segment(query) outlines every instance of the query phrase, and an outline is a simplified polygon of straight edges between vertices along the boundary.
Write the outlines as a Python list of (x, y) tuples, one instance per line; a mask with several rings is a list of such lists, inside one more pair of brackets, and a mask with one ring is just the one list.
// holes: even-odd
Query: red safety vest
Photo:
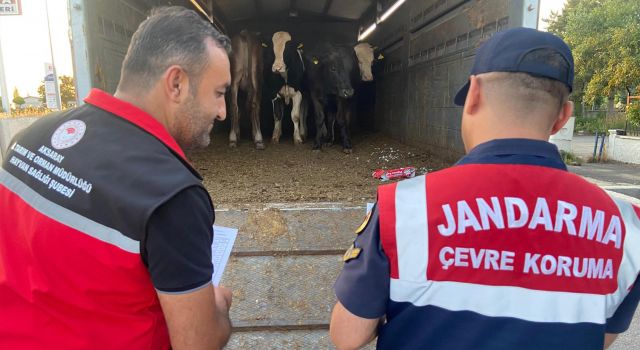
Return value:
[(88, 96), (86, 105), (60, 115), (43, 118), (14, 139), (0, 172), (0, 319), (0, 349), (168, 349), (170, 344), (167, 326), (149, 274), (141, 258), (141, 247), (149, 217), (154, 210), (181, 189), (192, 186), (202, 186), (197, 174), (188, 164), (176, 143), (155, 119), (133, 106), (118, 100), (97, 89)]
[[(390, 299), (396, 302), (408, 302), (417, 307), (430, 305), (453, 311), (471, 311), (489, 317), (510, 317), (533, 322), (593, 323), (604, 324), (624, 299), (640, 272), (640, 210), (626, 202), (612, 198), (605, 191), (568, 172), (540, 166), (473, 164), (453, 167), (443, 171), (380, 187), (378, 194), (381, 242), (390, 265)], [(411, 312), (422, 312), (423, 308), (413, 308)]]

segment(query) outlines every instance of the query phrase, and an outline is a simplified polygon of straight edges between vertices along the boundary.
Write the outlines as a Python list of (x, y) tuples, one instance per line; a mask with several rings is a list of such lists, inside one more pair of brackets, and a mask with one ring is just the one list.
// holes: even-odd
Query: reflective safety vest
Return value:
[(0, 349), (168, 349), (170, 345), (167, 327), (152, 281), (141, 257), (147, 222), (152, 212), (179, 191), (190, 186), (202, 186), (198, 175), (188, 164), (176, 143), (156, 120), (142, 111), (95, 89), (82, 107), (54, 116), (43, 118), (15, 138), (0, 170), (0, 342)]
[[(390, 265), (390, 302), (411, 306), (397, 308), (392, 311), (386, 326), (395, 339), (417, 337), (416, 333), (406, 335), (402, 324), (393, 325), (395, 319), (409, 320), (429, 310), (448, 311), (469, 311), (468, 315), (476, 315), (497, 319), (502, 317), (537, 323), (591, 324), (604, 325), (625, 298), (640, 272), (640, 210), (627, 202), (612, 198), (604, 190), (569, 172), (541, 166), (519, 165), (470, 164), (457, 166), (435, 173), (380, 187), (378, 193), (381, 243)], [(439, 319), (444, 327), (441, 334), (445, 334), (447, 320)], [(380, 341), (385, 342), (383, 331)]]

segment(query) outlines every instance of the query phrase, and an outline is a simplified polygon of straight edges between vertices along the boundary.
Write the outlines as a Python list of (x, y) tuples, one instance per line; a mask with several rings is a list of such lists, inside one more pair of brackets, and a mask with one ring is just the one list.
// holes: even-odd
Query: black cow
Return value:
[[(352, 153), (352, 147), (349, 128), (353, 106), (354, 87), (360, 82), (360, 73), (355, 52), (352, 46), (322, 43), (305, 55), (305, 59), (307, 67), (307, 84), (306, 88), (309, 92), (315, 114), (316, 134), (313, 145), (314, 150), (321, 149), (323, 136), (327, 136), (331, 144), (334, 140), (333, 132), (334, 126), (334, 121), (337, 121), (344, 153)], [(325, 130), (329, 133), (326, 135)]]

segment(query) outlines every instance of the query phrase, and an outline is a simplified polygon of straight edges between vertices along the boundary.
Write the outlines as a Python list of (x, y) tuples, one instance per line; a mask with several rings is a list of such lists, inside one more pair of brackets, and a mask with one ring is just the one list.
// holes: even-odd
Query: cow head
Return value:
[(274, 33), (272, 39), (275, 58), (274, 62), (272, 66), (272, 72), (277, 73), (284, 73), (287, 68), (284, 59), (284, 53), (287, 42), (291, 41), (292, 39), (291, 35), (287, 32), (283, 31), (278, 32)]
[(351, 98), (354, 94), (354, 89), (352, 83), (352, 77), (351, 73), (356, 69), (352, 57), (348, 51), (343, 50), (327, 51), (320, 57), (314, 57), (312, 63), (319, 66), (324, 83), (326, 91), (341, 98)]
[(374, 60), (374, 48), (370, 44), (366, 43), (360, 43), (354, 47), (358, 63), (360, 74), (362, 81), (368, 82), (373, 80), (372, 68), (372, 64)]

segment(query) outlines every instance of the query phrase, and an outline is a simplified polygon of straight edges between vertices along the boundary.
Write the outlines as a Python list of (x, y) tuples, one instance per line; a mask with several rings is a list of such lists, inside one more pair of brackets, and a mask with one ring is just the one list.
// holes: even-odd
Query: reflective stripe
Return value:
[(612, 198), (620, 211), (621, 217), (625, 227), (625, 237), (623, 245), (623, 256), (621, 264), (618, 271), (618, 288), (614, 293), (607, 295), (607, 317), (611, 317), (615, 312), (622, 300), (626, 297), (637, 278), (640, 271), (640, 219), (636, 214), (631, 204), (623, 200), (616, 198)]
[(140, 253), (140, 243), (128, 237), (116, 230), (103, 225), (61, 206), (47, 199), (36, 192), (4, 169), (0, 169), (0, 184), (5, 186), (9, 190), (17, 195), (33, 208), (42, 214), (54, 220), (85, 234), (104, 242), (115, 246), (127, 252), (138, 254)]
[(575, 323), (585, 322), (601, 324), (605, 324), (605, 297), (601, 295), (564, 292), (557, 292), (533, 290), (519, 287), (501, 286), (490, 286), (467, 283), (453, 282), (424, 282), (420, 284), (409, 281), (390, 279), (390, 298), (397, 302), (409, 302), (417, 306), (423, 306), (432, 305), (452, 311), (470, 311), (492, 317), (511, 317), (534, 322), (552, 322)]
[(412, 179), (402, 181), (397, 184), (396, 196), (395, 200), (396, 208), (396, 236), (398, 259), (399, 278), (408, 281), (425, 282), (427, 277), (426, 273), (427, 269), (428, 255), (428, 239), (427, 216), (425, 184), (426, 180), (424, 176), (420, 176)]

